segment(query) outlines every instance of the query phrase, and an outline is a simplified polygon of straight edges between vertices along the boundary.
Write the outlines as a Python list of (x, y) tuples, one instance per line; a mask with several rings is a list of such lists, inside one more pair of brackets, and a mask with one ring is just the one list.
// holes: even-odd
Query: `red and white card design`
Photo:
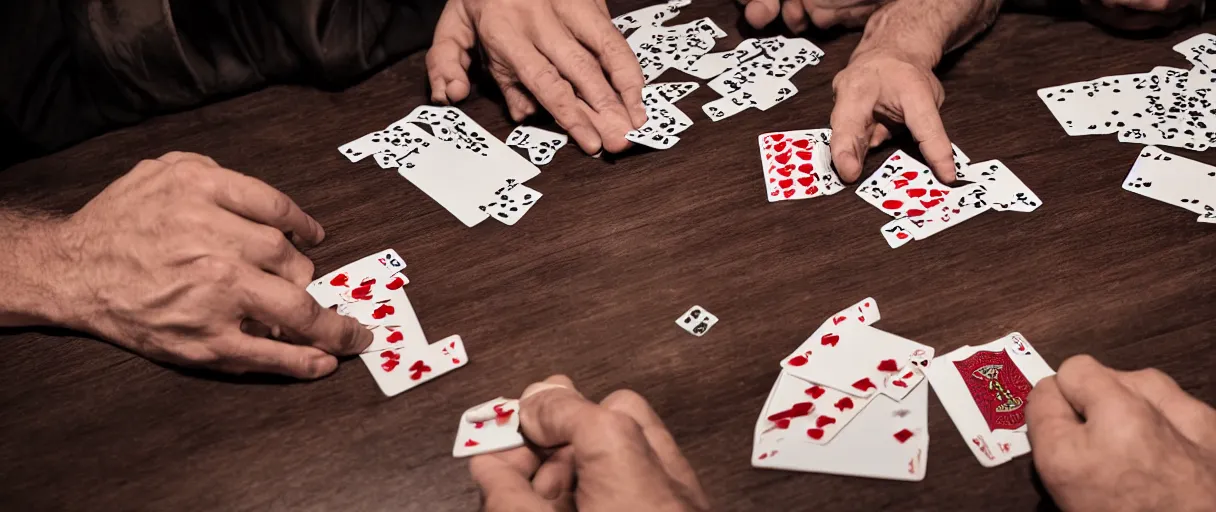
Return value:
[[(919, 481), (924, 478), (927, 464), (929, 437), (927, 423), (927, 386), (919, 386), (900, 402), (886, 396), (875, 396), (830, 442), (824, 444), (800, 442), (788, 436), (783, 437), (771, 435), (773, 422), (762, 413), (756, 424), (751, 462), (753, 467), (909, 481)], [(769, 410), (785, 380), (795, 378), (783, 372), (766, 401), (765, 412)]]
[[(919, 381), (919, 376), (914, 375), (904, 379), (894, 378), (903, 375), (910, 369), (913, 358), (932, 358), (933, 348), (866, 325), (858, 324), (842, 324), (817, 333), (812, 337), (810, 346), (802, 352), (793, 354), (782, 363), (783, 369), (800, 378), (838, 389), (859, 397), (867, 397), (879, 392), (898, 400), (904, 397)], [(819, 346), (814, 346), (817, 339)]]
[(401, 273), (407, 266), (394, 249), (386, 249), (346, 265), (314, 281), (307, 286), (306, 291), (323, 307), (331, 307), (344, 302), (349, 302), (351, 294), (365, 286), (369, 292), (373, 284), (399, 281), (403, 285), (409, 282)]
[(519, 401), (500, 397), (469, 409), (461, 417), (452, 455), (457, 458), (473, 456), (516, 448), (524, 445), (525, 441), (520, 432)]
[(761, 417), (769, 423), (760, 435), (761, 439), (795, 439), (816, 444), (828, 444), (870, 402), (869, 398), (854, 397), (842, 392), (797, 378), (783, 371), (775, 385)]
[(1020, 333), (1012, 333), (1004, 337), (980, 346), (965, 346), (935, 359), (925, 372), (936, 394), (970, 449), (984, 467), (993, 467), (1030, 452), (1031, 448), (1026, 435), (1025, 413), (1030, 392), (1037, 382), (1055, 373)]
[(914, 219), (921, 217), (935, 207), (944, 203), (951, 189), (937, 181), (930, 168), (900, 150), (893, 153), (855, 192), (868, 203), (894, 218), (910, 217)]
[(832, 167), (830, 144), (831, 129), (765, 133), (758, 137), (767, 197), (770, 202), (808, 198), (834, 194), (845, 188)]
[(452, 371), (467, 364), (468, 358), (460, 336), (454, 335), (420, 349), (416, 347), (393, 348), (376, 352), (362, 353), (360, 357), (369, 369), (382, 392), (387, 396), (395, 396)]

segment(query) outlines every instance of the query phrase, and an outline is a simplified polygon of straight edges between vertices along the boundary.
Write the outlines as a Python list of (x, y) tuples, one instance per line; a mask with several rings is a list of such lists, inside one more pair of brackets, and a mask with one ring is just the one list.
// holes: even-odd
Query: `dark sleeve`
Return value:
[(330, 89), (345, 87), (397, 59), (428, 46), (444, 0), (68, 0), (56, 1), (22, 0), (0, 4), (0, 114), (0, 166), (66, 146), (115, 127), (132, 124), (154, 115), (183, 109), (274, 83), (302, 83)]

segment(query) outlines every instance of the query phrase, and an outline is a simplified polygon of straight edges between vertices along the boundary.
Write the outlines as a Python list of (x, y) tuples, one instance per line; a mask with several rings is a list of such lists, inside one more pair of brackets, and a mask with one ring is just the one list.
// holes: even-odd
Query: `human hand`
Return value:
[(1189, 8), (1199, 9), (1205, 0), (1081, 0), (1082, 9), (1087, 17), (1097, 23), (1117, 30), (1137, 31), (1176, 27), (1186, 21), (1191, 13)]
[(578, 510), (585, 512), (634, 510), (688, 511), (709, 510), (708, 501), (692, 469), (660, 419), (643, 397), (630, 391), (615, 391), (598, 404), (589, 401), (575, 390), (571, 381), (563, 376), (554, 376), (526, 388), (520, 402), (521, 430), (524, 436), (539, 447), (557, 450), (543, 460), (528, 447), (473, 457), (470, 462), (471, 476), (482, 489), (484, 508), (487, 512), (523, 510), (535, 511)]
[[(70, 268), (58, 269), (66, 297), (57, 323), (95, 334), (146, 357), (163, 362), (233, 373), (258, 372), (282, 374), (299, 378), (319, 378), (337, 369), (336, 355), (357, 354), (372, 341), (371, 333), (356, 322), (321, 307), (304, 291), (315, 269), (292, 243), (312, 245), (324, 239), (322, 227), (287, 196), (256, 179), (219, 167), (214, 160), (199, 154), (172, 152), (154, 160), (142, 161), (69, 218), (57, 231), (59, 253), (71, 255)], [(243, 326), (279, 329), (291, 343), (245, 334)]]
[(938, 110), (944, 99), (944, 89), (932, 71), (932, 64), (897, 51), (876, 49), (854, 54), (848, 66), (834, 77), (835, 104), (830, 121), (833, 131), (831, 149), (834, 164), (841, 179), (851, 183), (859, 178), (868, 149), (879, 145), (890, 137), (891, 130), (898, 125), (906, 124), (930, 167), (942, 182), (948, 184), (955, 180), (952, 149)]
[(448, 0), (436, 28), (433, 44), (426, 57), (433, 101), (443, 104), (458, 102), (468, 96), (470, 88), (467, 70), (471, 61), (470, 50), (479, 39), (484, 52), (489, 72), (500, 87), (512, 118), (517, 122), (536, 112), (538, 101), (587, 153), (623, 151), (631, 146), (624, 136), (626, 132), (642, 126), (648, 120), (640, 98), (644, 80), (635, 55), (613, 23), (603, 0)]
[(1184, 392), (1170, 377), (1154, 369), (1123, 373), (1107, 368), (1088, 356), (1076, 356), (1062, 363), (1056, 376), (1040, 381), (1029, 396), (1026, 414), (1034, 461), (1045, 487), (1063, 510), (1153, 510), (1188, 511), (1211, 510), (1216, 501), (1216, 410)]
[(780, 14), (786, 26), (794, 33), (800, 33), (808, 28), (808, 21), (821, 29), (827, 29), (839, 25), (851, 28), (864, 26), (869, 17), (884, 3), (891, 0), (737, 0), (746, 7), (744, 13), (747, 21), (753, 28), (762, 28), (770, 24)]

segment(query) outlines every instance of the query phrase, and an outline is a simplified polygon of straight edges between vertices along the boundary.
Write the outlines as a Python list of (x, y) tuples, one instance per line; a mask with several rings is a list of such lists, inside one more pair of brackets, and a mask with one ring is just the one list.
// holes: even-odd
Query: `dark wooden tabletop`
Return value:
[[(995, 469), (981, 469), (935, 398), (930, 403), (932, 450), (925, 481), (910, 483), (751, 469), (751, 430), (782, 359), (833, 312), (867, 295), (881, 302), (881, 328), (946, 351), (1021, 331), (1054, 367), (1070, 355), (1088, 352), (1116, 368), (1159, 367), (1204, 401), (1215, 402), (1212, 347), (1216, 337), (1216, 228), (1195, 222), (1194, 214), (1119, 189), (1140, 148), (1105, 136), (1067, 138), (1034, 94), (1043, 86), (1186, 63), (1170, 46), (1201, 30), (1194, 27), (1157, 40), (1121, 40), (1084, 23), (1005, 14), (990, 33), (942, 74), (948, 97), (942, 113), (953, 140), (976, 161), (1000, 158), (1045, 201), (1034, 214), (988, 213), (931, 238), (892, 251), (878, 231), (888, 218), (851, 194), (772, 204), (765, 201), (755, 137), (765, 131), (825, 127), (832, 106), (831, 79), (846, 63), (859, 35), (816, 41), (828, 52), (824, 62), (793, 77), (801, 93), (778, 108), (711, 123), (698, 109), (715, 95), (704, 87), (679, 104), (696, 122), (674, 149), (596, 160), (567, 148), (530, 183), (545, 198), (514, 228), (489, 221), (469, 230), (396, 173), (346, 161), (334, 148), (403, 116), (427, 99), (422, 55), (416, 55), (340, 94), (281, 86), (118, 131), (0, 173), (0, 200), (72, 212), (139, 161), (173, 150), (198, 151), (285, 191), (327, 228), (327, 242), (308, 253), (321, 273), (387, 246), (408, 260), (411, 300), (430, 340), (462, 334), (472, 361), (467, 367), (398, 397), (385, 399), (357, 359), (344, 362), (334, 376), (309, 384), (186, 373), (154, 364), (104, 343), (64, 332), (9, 330), (0, 337), (0, 508), (7, 510), (473, 510), (479, 502), (464, 461), (449, 456), (458, 416), (465, 408), (558, 372), (571, 375), (591, 398), (625, 387), (644, 393), (665, 420), (720, 510), (1033, 510), (1039, 502), (1027, 456)], [(733, 48), (740, 38), (737, 10), (725, 0), (698, 0), (677, 21), (710, 15), (731, 33), (717, 48)], [(722, 320), (707, 336), (695, 339), (672, 324), (692, 304), (702, 304)], [(501, 138), (512, 128), (498, 103), (479, 97), (460, 107)], [(866, 160), (870, 171), (892, 150), (886, 147)]]

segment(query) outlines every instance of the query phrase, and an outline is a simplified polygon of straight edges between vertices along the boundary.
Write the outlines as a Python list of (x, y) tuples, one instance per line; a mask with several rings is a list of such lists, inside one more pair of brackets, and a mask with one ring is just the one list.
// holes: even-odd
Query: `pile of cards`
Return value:
[(754, 467), (888, 479), (918, 481), (924, 478), (928, 454), (927, 395), (923, 371), (933, 357), (932, 348), (871, 327), (880, 317), (877, 301), (869, 297), (827, 319), (801, 346), (781, 362), (782, 370), (767, 399), (755, 427), (751, 462)]
[(314, 281), (307, 286), (307, 292), (324, 308), (335, 308), (339, 314), (354, 318), (373, 332), (373, 342), (360, 356), (383, 393), (388, 396), (394, 396), (438, 377), (467, 364), (468, 358), (460, 336), (452, 336), (429, 345), (404, 289), (409, 282), (404, 273), (405, 263), (393, 249), (387, 249), (350, 263)]
[(936, 358), (924, 371), (934, 391), (967, 444), (982, 465), (986, 467), (996, 466), (1031, 451), (1026, 432), (1025, 414), (1030, 391), (1041, 379), (1053, 375), (1053, 371), (1023, 336), (1015, 332), (992, 342), (976, 347), (966, 346)]
[(872, 176), (857, 188), (857, 195), (867, 202), (895, 219), (881, 227), (882, 236), (893, 249), (914, 240), (922, 240), (989, 210), (1023, 212), (1032, 212), (1041, 205), (1041, 200), (1009, 169), (996, 159), (971, 165), (969, 158), (959, 148), (953, 147), (957, 179), (968, 184), (954, 188), (941, 184), (935, 177), (930, 168), (901, 151), (894, 152)]
[(623, 34), (630, 32), (626, 40), (638, 60), (645, 82), (650, 83), (668, 69), (686, 70), (695, 61), (712, 50), (717, 39), (725, 37), (726, 33), (709, 18), (703, 18), (679, 25), (661, 26), (664, 22), (678, 15), (679, 8), (689, 4), (689, 0), (673, 0), (666, 4), (647, 7), (615, 18), (614, 23)]
[(656, 149), (667, 149), (675, 145), (680, 139), (677, 135), (688, 129), (692, 124), (692, 120), (673, 104), (699, 88), (699, 84), (692, 82), (669, 82), (645, 85), (642, 92), (642, 100), (648, 118), (646, 123), (641, 127), (626, 133), (625, 138), (629, 141)]
[(1174, 146), (1202, 152), (1216, 143), (1216, 105), (1212, 96), (1216, 67), (1216, 35), (1200, 34), (1176, 45), (1174, 50), (1184, 55), (1193, 66), (1191, 70), (1169, 67), (1156, 67), (1151, 72), (1112, 76), (1041, 89), (1037, 94), (1070, 136), (1117, 133), (1120, 142)]
[(339, 151), (351, 161), (356, 162), (370, 156), (384, 169), (396, 169), (400, 175), (424, 192), (470, 228), (490, 216), (508, 225), (514, 224), (532, 207), (542, 194), (522, 184), (541, 172), (534, 164), (496, 138), (457, 108), (421, 106), (402, 119), (382, 130), (370, 133), (340, 147)]
[(777, 36), (763, 39), (746, 39), (731, 51), (707, 54), (682, 71), (702, 79), (710, 79), (708, 86), (723, 97), (703, 105), (703, 112), (715, 122), (753, 107), (765, 111), (791, 97), (799, 91), (789, 79), (804, 67), (817, 65), (825, 53), (806, 39)]
[(831, 195), (843, 190), (844, 186), (837, 174), (832, 162), (830, 145), (831, 129), (819, 129), (765, 133), (758, 137), (767, 198), (770, 202), (810, 198), (825, 195)]
[(1183, 208), (1200, 215), (1197, 221), (1205, 223), (1216, 223), (1216, 167), (1168, 153), (1154, 146), (1147, 146), (1142, 151), (1123, 184), (1123, 189)]
[(499, 397), (469, 409), (462, 414), (452, 454), (456, 458), (466, 457), (506, 450), (522, 446), (526, 443), (520, 432), (519, 404), (518, 400)]

